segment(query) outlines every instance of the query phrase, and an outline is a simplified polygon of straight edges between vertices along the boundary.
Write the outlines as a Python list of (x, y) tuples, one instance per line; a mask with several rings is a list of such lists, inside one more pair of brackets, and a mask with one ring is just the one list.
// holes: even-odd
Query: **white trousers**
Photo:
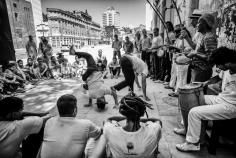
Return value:
[[(177, 78), (177, 67), (175, 66), (177, 66), (174, 60), (173, 59), (172, 61), (171, 76), (171, 77), (170, 81), (169, 86), (173, 88), (176, 86)], [(174, 59), (174, 57), (172, 58)]]
[(176, 93), (178, 89), (180, 87), (182, 87), (187, 84), (187, 77), (188, 69), (189, 65), (180, 65), (176, 64), (177, 74), (177, 79), (175, 91)]
[(207, 105), (200, 106), (192, 108), (189, 113), (188, 118), (188, 128), (186, 137), (186, 141), (191, 143), (195, 143), (199, 142), (201, 130), (201, 120), (224, 120), (229, 119), (236, 118), (236, 105), (228, 104), (221, 100), (218, 96), (212, 95), (205, 95), (205, 101)]

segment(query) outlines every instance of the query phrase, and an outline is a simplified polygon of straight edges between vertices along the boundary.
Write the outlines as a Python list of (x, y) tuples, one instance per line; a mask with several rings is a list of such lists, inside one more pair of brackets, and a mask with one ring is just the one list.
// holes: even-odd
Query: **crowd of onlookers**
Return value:
[[(113, 60), (108, 65), (106, 57), (102, 55), (102, 50), (98, 50), (98, 56), (96, 60), (96, 68), (103, 73), (103, 79), (110, 72), (111, 78), (118, 78), (121, 71), (125, 72), (123, 64), (120, 60), (123, 56), (121, 54), (121, 47), (125, 52), (125, 56), (134, 54), (147, 64), (148, 72), (144, 72), (140, 69), (140, 74), (145, 74), (145, 78), (149, 77), (156, 83), (164, 84), (165, 88), (174, 90), (169, 95), (173, 97), (179, 96), (178, 89), (190, 83), (201, 83), (203, 87), (207, 87), (207, 85), (221, 81), (221, 89), (218, 95), (204, 95), (205, 105), (195, 107), (191, 109), (188, 115), (188, 128), (178, 128), (174, 129), (174, 133), (186, 136), (186, 141), (181, 144), (177, 144), (176, 148), (181, 151), (199, 151), (201, 142), (200, 138), (202, 125), (202, 120), (222, 120), (236, 118), (236, 51), (225, 47), (218, 48), (218, 43), (214, 25), (216, 24), (215, 17), (211, 14), (206, 13), (204, 14), (194, 14), (190, 17), (192, 20), (192, 24), (196, 29), (195, 35), (191, 35), (185, 27), (180, 25), (174, 27), (171, 22), (166, 22), (167, 32), (164, 39), (160, 36), (158, 27), (153, 29), (153, 34), (148, 36), (145, 29), (136, 33), (136, 38), (133, 44), (127, 36), (122, 44), (117, 35), (114, 36), (115, 40), (112, 44), (113, 52)], [(29, 157), (56, 158), (65, 157), (69, 158), (80, 157), (90, 157), (94, 158), (105, 157), (144, 157), (153, 158), (157, 156), (158, 152), (158, 146), (161, 135), (161, 121), (155, 118), (149, 118), (145, 119), (141, 117), (147, 114), (146, 108), (151, 106), (135, 95), (132, 88), (130, 93), (122, 98), (119, 103), (119, 113), (123, 116), (113, 116), (104, 121), (103, 127), (99, 127), (89, 120), (81, 119), (76, 118), (78, 112), (77, 99), (72, 95), (63, 95), (56, 102), (59, 115), (54, 117), (46, 113), (28, 113), (23, 111), (24, 104), (22, 99), (15, 97), (6, 97), (0, 100), (0, 104), (2, 108), (0, 112), (0, 158), (17, 157)], [(42, 79), (56, 78), (79, 77), (83, 70), (86, 63), (75, 55), (75, 62), (71, 65), (61, 52), (56, 58), (52, 54), (52, 48), (48, 43), (47, 39), (43, 38), (39, 46), (39, 51), (42, 55), (38, 57), (35, 46), (31, 38), (27, 44), (27, 48), (28, 58), (25, 66), (22, 60), (15, 62), (9, 62), (2, 72), (0, 68), (0, 88), (2, 94), (10, 94), (16, 91), (24, 92), (24, 88), (27, 83), (36, 84)], [(214, 65), (222, 71), (212, 79)], [(142, 65), (132, 61), (133, 67), (132, 71), (137, 71)], [(236, 24), (236, 11), (234, 9), (231, 20)], [(137, 58), (126, 57), (132, 60)], [(121, 120), (125, 122), (122, 126)]]

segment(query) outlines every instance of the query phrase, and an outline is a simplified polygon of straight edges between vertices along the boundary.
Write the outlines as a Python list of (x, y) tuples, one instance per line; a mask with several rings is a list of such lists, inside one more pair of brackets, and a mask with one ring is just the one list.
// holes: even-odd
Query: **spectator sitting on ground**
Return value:
[(71, 66), (67, 59), (63, 59), (65, 60), (62, 60), (61, 67), (61, 74), (62, 78), (68, 78), (72, 77), (72, 73)]
[(34, 80), (31, 76), (30, 72), (29, 71), (26, 67), (25, 68), (22, 60), (18, 60), (17, 63), (19, 72), (23, 75), (21, 76), (24, 76), (25, 79), (32, 84), (36, 84), (37, 83), (36, 80)]
[(19, 73), (17, 69), (17, 67), (15, 61), (10, 61), (8, 65), (7, 64), (7, 69), (3, 72), (6, 74), (6, 78), (10, 80), (15, 80), (20, 83), (20, 87), (23, 88), (24, 88), (26, 80), (23, 78), (22, 74)]
[[(20, 83), (16, 81), (16, 78), (14, 78), (11, 80), (6, 78), (6, 77), (2, 70), (2, 65), (0, 65), (0, 94), (5, 95), (11, 94), (12, 93), (16, 91), (19, 87)], [(1, 97), (0, 95), (0, 99), (1, 101)]]
[(59, 55), (57, 57), (58, 63), (61, 64), (64, 60), (68, 60), (64, 57), (63, 53), (60, 52), (56, 54)]
[(52, 56), (51, 59), (50, 67), (51, 67), (54, 77), (56, 78), (60, 75), (61, 67), (56, 58), (54, 57), (56, 56)]
[(41, 57), (40, 57), (37, 59), (38, 63), (38, 64), (40, 75), (42, 78), (49, 78), (50, 76), (49, 75), (48, 68), (47, 64), (43, 62), (43, 58)]
[(119, 62), (119, 60), (118, 62), (116, 57), (114, 57), (111, 63), (110, 62), (108, 66), (109, 68), (111, 76), (111, 79), (113, 79), (114, 75), (117, 80), (118, 78), (118, 77), (120, 74), (120, 67), (121, 69)]
[[(46, 113), (42, 115), (43, 117), (38, 117), (34, 116), (24, 117), (24, 112), (22, 112), (24, 106), (23, 104), (23, 100), (19, 98), (15, 97), (7, 97), (0, 101), (1, 108), (0, 113), (0, 157), (3, 158), (16, 158), (21, 157), (20, 147), (21, 145), (22, 151), (28, 151), (26, 150), (24, 145), (22, 145), (22, 141), (28, 136), (31, 134), (36, 134), (40, 131), (47, 119), (51, 117), (50, 115), (43, 116), (43, 115), (47, 114)], [(36, 146), (36, 143), (31, 145)], [(29, 151), (27, 152), (31, 152), (33, 151)], [(28, 141), (30, 141), (29, 138)]]
[(73, 75), (76, 77), (80, 77), (82, 73), (81, 69), (83, 69), (83, 67), (78, 57), (79, 56), (75, 56), (75, 62), (73, 62), (72, 67)]
[(29, 73), (32, 78), (40, 80), (39, 79), (42, 77), (40, 75), (38, 65), (35, 63), (36, 62), (31, 59), (33, 58), (28, 58), (27, 61), (27, 63), (25, 67)]
[(66, 95), (61, 96), (58, 100), (57, 105), (58, 111), (60, 116), (52, 118), (48, 120), (45, 126), (44, 133), (44, 138), (41, 150), (38, 155), (42, 158), (78, 158), (83, 157), (85, 147), (89, 138), (93, 138), (97, 139), (101, 134), (101, 129), (94, 124), (94, 123), (89, 120), (81, 119), (76, 118), (77, 112), (77, 102), (76, 98), (72, 95)]
[[(109, 157), (119, 158), (128, 157), (153, 158), (157, 157), (159, 141), (161, 137), (161, 121), (157, 119), (153, 118), (147, 119), (140, 119), (146, 112), (146, 106), (149, 107), (150, 105), (142, 100), (138, 97), (131, 93), (121, 99), (120, 103), (119, 112), (125, 117), (116, 116), (118, 117), (113, 117), (109, 118), (107, 122), (104, 125), (103, 130), (103, 134), (100, 138), (98, 143), (94, 150), (94, 151), (91, 157), (94, 158), (102, 158), (105, 154), (105, 150), (107, 151), (106, 156)], [(126, 119), (126, 125), (122, 127), (118, 122)]]

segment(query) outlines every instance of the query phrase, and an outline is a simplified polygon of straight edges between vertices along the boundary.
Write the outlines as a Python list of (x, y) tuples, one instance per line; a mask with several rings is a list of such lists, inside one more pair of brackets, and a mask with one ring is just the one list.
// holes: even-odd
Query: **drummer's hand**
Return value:
[(196, 54), (195, 52), (191, 52), (186, 55), (188, 58), (191, 58), (197, 55)]
[(192, 49), (193, 48), (187, 47), (184, 49), (184, 52), (188, 52), (189, 53)]
[(188, 34), (186, 30), (181, 30), (181, 35), (180, 36), (185, 39), (189, 38)]
[(206, 81), (202, 83), (202, 86), (205, 87), (208, 85), (208, 81)]

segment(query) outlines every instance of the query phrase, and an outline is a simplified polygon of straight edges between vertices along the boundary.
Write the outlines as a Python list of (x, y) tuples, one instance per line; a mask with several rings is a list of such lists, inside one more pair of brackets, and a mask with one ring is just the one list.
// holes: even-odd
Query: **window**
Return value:
[(15, 19), (17, 22), (18, 14), (18, 13), (14, 13)]
[(13, 7), (16, 8), (17, 8), (17, 4), (15, 3), (13, 3)]

